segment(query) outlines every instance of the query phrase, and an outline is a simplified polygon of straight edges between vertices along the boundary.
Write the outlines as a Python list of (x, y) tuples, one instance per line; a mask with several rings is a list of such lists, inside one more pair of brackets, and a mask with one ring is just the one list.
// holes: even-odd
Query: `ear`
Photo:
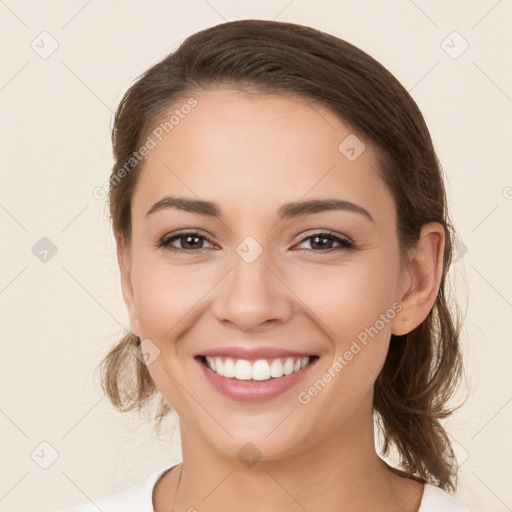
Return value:
[(128, 312), (130, 323), (130, 327), (132, 332), (135, 336), (140, 337), (140, 327), (131, 279), (131, 255), (130, 250), (120, 236), (116, 236), (117, 256), (121, 278), (121, 285), (123, 297)]
[(443, 268), (443, 257), (445, 242), (445, 234), (443, 226), (435, 221), (422, 226), (419, 241), (415, 248), (411, 249), (409, 260), (404, 271), (401, 287), (398, 298), (403, 307), (391, 322), (392, 334), (397, 335), (404, 335), (416, 328), (428, 315), (434, 303), (439, 289)]

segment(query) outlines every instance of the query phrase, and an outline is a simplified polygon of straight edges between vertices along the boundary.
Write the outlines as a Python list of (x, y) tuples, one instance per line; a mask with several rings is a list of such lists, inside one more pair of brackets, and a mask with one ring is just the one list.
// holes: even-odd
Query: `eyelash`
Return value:
[[(348, 251), (356, 249), (355, 244), (346, 238), (341, 237), (330, 231), (319, 231), (308, 235), (299, 241), (299, 245), (304, 242), (315, 237), (325, 238), (331, 241), (338, 242), (342, 247), (332, 247), (324, 250), (320, 249), (298, 249), (301, 250), (312, 251), (316, 253), (329, 253), (333, 251), (342, 250)], [(163, 248), (177, 252), (187, 253), (200, 252), (209, 248), (191, 249), (185, 249), (172, 246), (171, 242), (190, 236), (197, 237), (205, 240), (214, 245), (212, 241), (207, 237), (195, 231), (186, 231), (175, 234), (170, 237), (165, 237), (157, 242), (156, 246), (159, 248)]]

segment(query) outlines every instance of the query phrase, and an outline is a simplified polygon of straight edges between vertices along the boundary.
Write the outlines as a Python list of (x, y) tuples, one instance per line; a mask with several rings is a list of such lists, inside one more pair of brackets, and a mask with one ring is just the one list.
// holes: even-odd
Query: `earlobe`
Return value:
[(445, 234), (443, 226), (435, 221), (422, 226), (419, 240), (417, 246), (412, 250), (412, 254), (406, 270), (407, 278), (405, 282), (407, 286), (405, 293), (399, 298), (402, 305), (402, 309), (392, 322), (392, 335), (404, 335), (416, 328), (428, 315), (433, 306), (437, 296), (443, 271), (443, 257), (445, 242)]
[(131, 256), (129, 250), (126, 246), (124, 241), (120, 237), (116, 236), (117, 258), (120, 271), (122, 294), (128, 313), (130, 321), (130, 327), (132, 332), (135, 336), (140, 337), (140, 329), (133, 288), (131, 280)]

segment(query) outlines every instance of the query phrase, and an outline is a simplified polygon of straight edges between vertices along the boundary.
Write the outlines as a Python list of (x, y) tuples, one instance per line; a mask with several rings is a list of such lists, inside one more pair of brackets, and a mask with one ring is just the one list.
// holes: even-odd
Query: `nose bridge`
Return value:
[(279, 266), (273, 260), (271, 250), (262, 246), (254, 237), (248, 236), (236, 247), (232, 259), (232, 268), (227, 277), (227, 281), (221, 289), (221, 294), (217, 298), (216, 314), (220, 320), (228, 320), (247, 330), (254, 329), (268, 320), (284, 320), (291, 311), (286, 287), (274, 274), (273, 267)]
[(268, 275), (270, 271), (271, 259), (270, 250), (263, 247), (253, 236), (246, 236), (235, 249), (235, 253), (233, 256), (233, 276), (232, 274), (233, 285), (242, 287), (247, 286), (251, 288), (251, 293), (258, 291), (263, 292), (264, 294), (268, 293)]
[(235, 249), (235, 253), (232, 259), (233, 266), (231, 278), (231, 293), (235, 293), (242, 299), (246, 294), (254, 300), (259, 300), (259, 296), (268, 296), (271, 292), (269, 289), (269, 281), (270, 267), (272, 264), (270, 250), (262, 245), (252, 236), (246, 236)]

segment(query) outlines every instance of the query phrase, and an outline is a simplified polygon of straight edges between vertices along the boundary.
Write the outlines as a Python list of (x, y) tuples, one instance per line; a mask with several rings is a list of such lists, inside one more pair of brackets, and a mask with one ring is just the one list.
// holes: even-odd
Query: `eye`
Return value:
[[(158, 241), (156, 245), (173, 251), (182, 252), (188, 252), (188, 253), (201, 251), (208, 248), (201, 246), (206, 242), (213, 245), (209, 238), (195, 231), (188, 231), (167, 236)], [(356, 245), (346, 238), (337, 235), (331, 232), (320, 231), (303, 238), (299, 245), (309, 241), (312, 248), (307, 250), (311, 250), (315, 252), (327, 252), (339, 250), (354, 250)], [(178, 241), (179, 247), (172, 245)], [(338, 244), (338, 247), (333, 247), (333, 243)]]
[[(197, 252), (206, 248), (200, 246), (206, 241), (211, 244), (212, 242), (206, 237), (194, 231), (190, 231), (188, 232), (182, 232), (171, 236), (167, 236), (157, 242), (157, 247), (163, 247), (170, 250), (181, 252)], [(179, 247), (172, 245), (175, 241), (179, 241)]]
[[(312, 250), (316, 252), (329, 252), (332, 250), (350, 250), (355, 248), (355, 245), (349, 240), (347, 238), (341, 237), (331, 232), (318, 232), (303, 238), (300, 243), (301, 244), (309, 240), (312, 248), (306, 250)], [(332, 247), (333, 242), (339, 244), (339, 247)]]

